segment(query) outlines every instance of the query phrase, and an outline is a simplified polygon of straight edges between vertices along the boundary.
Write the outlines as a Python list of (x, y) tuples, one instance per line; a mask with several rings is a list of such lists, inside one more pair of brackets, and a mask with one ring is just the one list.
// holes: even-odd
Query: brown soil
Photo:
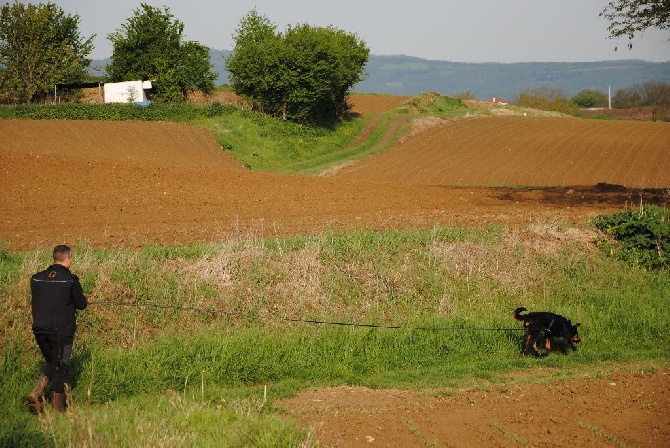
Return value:
[(361, 179), (408, 184), (435, 185), (538, 186), (594, 185), (600, 183), (614, 184), (637, 188), (664, 188), (670, 186), (670, 123), (592, 120), (557, 117), (492, 116), (432, 122), (415, 122), (419, 130), (426, 129), (408, 137), (384, 153), (349, 166), (339, 173), (340, 178), (352, 180)]
[[(326, 178), (251, 172), (239, 166), (206, 131), (183, 124), (163, 123), (0, 120), (0, 244), (11, 250), (43, 249), (59, 243), (90, 244), (96, 247), (138, 247), (150, 242), (162, 244), (184, 244), (253, 236), (280, 236), (345, 229), (399, 229), (440, 225), (479, 226), (491, 223), (513, 226), (549, 222), (580, 226), (599, 213), (614, 212), (641, 201), (662, 202), (669, 200), (664, 190), (644, 191), (609, 185), (573, 186), (566, 183), (557, 188), (506, 188), (456, 187), (440, 181), (427, 186), (412, 161), (422, 161), (419, 156), (426, 133), (443, 132), (446, 125), (438, 124), (405, 140), (387, 154), (398, 153), (402, 172), (414, 172), (407, 182), (399, 182), (400, 176), (378, 176), (373, 169), (362, 176), (346, 175), (347, 169)], [(634, 370), (538, 384), (522, 381), (492, 390), (459, 391), (452, 395), (343, 387), (311, 391), (286, 402), (287, 412), (314, 429), (314, 436), (326, 446), (670, 446), (668, 370), (645, 373)], [(361, 97), (354, 104), (362, 115), (401, 104), (398, 99)], [(668, 170), (658, 175), (656, 165), (668, 164), (667, 149), (653, 166), (647, 165), (654, 178), (665, 181)], [(486, 160), (491, 171), (506, 166)], [(659, 131), (662, 143), (667, 128), (644, 128)], [(643, 170), (635, 176), (647, 176)]]
[(606, 374), (589, 374), (566, 380), (541, 380), (544, 375), (540, 369), (534, 383), (518, 379), (512, 384), (495, 386), (486, 390), (438, 391), (376, 390), (358, 387), (341, 387), (312, 390), (282, 403), (289, 415), (302, 423), (322, 446), (333, 447), (511, 447), (524, 446), (547, 447), (638, 447), (670, 447), (670, 370), (647, 371), (631, 370)]
[[(298, 233), (357, 228), (392, 229), (443, 225), (478, 226), (490, 223), (513, 225), (552, 221), (581, 225), (597, 214), (616, 211), (641, 201), (664, 202), (668, 196), (662, 189), (646, 191), (598, 186), (565, 186), (558, 188), (505, 188), (455, 187), (439, 182), (429, 186), (420, 183), (423, 157), (408, 158), (409, 153), (423, 154), (424, 148), (411, 142), (422, 142), (422, 134), (438, 135), (445, 126), (434, 127), (403, 142), (378, 157), (380, 163), (390, 163), (387, 154), (397, 155), (395, 176), (377, 170), (367, 161), (329, 177), (308, 177), (251, 172), (240, 167), (205, 130), (175, 123), (0, 120), (0, 185), (4, 193), (0, 198), (0, 242), (12, 250), (25, 250), (64, 242), (76, 245), (82, 242), (104, 247), (141, 246), (148, 243), (182, 244), (251, 236), (284, 236)], [(637, 178), (665, 179), (670, 169), (658, 172), (670, 159), (665, 151), (657, 163), (644, 165), (651, 174), (638, 173)], [(506, 167), (486, 160), (490, 170), (501, 171)], [(431, 167), (449, 167), (449, 162), (436, 162)], [(367, 97), (368, 110), (374, 110), (374, 103)]]

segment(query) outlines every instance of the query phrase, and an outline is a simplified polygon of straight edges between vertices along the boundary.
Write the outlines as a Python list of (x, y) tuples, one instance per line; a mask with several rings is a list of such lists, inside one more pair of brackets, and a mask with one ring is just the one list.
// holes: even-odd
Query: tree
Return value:
[(286, 70), (282, 67), (289, 56), (282, 54), (284, 50), (280, 37), (276, 32), (276, 26), (265, 17), (252, 10), (241, 20), (234, 36), (235, 46), (233, 51), (226, 60), (226, 68), (230, 74), (230, 81), (235, 92), (250, 99), (264, 112), (276, 115), (277, 111), (270, 109), (279, 102), (279, 111), (281, 111), (282, 93), (288, 89), (288, 85), (281, 84), (288, 83), (288, 79), (281, 81)]
[(622, 109), (627, 109), (643, 107), (644, 105), (644, 92), (640, 84), (623, 89), (617, 90), (613, 99), (613, 104), (615, 108)]
[(582, 90), (570, 99), (571, 101), (577, 105), (582, 108), (587, 108), (606, 107), (608, 104), (608, 98), (606, 94), (600, 91), (594, 90)]
[(564, 89), (547, 86), (533, 88), (529, 88), (524, 92), (520, 94), (516, 102), (517, 106), (533, 108), (540, 110), (551, 111), (573, 115), (578, 114), (578, 108), (576, 104), (567, 99), (567, 94)]
[(108, 35), (108, 39), (113, 42), (113, 50), (110, 62), (106, 68), (108, 78), (113, 82), (133, 80), (152, 80), (155, 88), (154, 100), (166, 102), (176, 102), (185, 101), (189, 92), (198, 91), (209, 93), (214, 89), (214, 81), (217, 76), (212, 70), (208, 48), (196, 42), (183, 40), (184, 25), (171, 14), (169, 8), (160, 9), (142, 2), (140, 6), (121, 28)]
[(649, 28), (657, 28), (661, 30), (670, 29), (670, 0), (618, 0), (616, 1), (610, 1), (599, 15), (606, 18), (610, 23), (608, 30), (610, 34), (610, 38), (617, 39), (624, 37), (628, 38), (628, 48), (632, 49), (632, 41), (637, 33), (641, 33)]
[(61, 8), (52, 3), (42, 4), (24, 4), (16, 2), (12, 4), (6, 3), (0, 11), (0, 98), (6, 101), (26, 103), (44, 100), (58, 83), (77, 82), (83, 80), (91, 60), (86, 57), (93, 49), (93, 36), (87, 39), (81, 37), (78, 29), (79, 15), (66, 15)]
[(652, 115), (652, 120), (656, 121), (660, 116), (664, 116), (670, 108), (670, 84), (660, 82), (651, 81), (641, 84), (637, 84), (617, 91), (613, 101), (616, 108), (628, 109), (643, 108), (648, 108)]
[(267, 113), (300, 122), (327, 123), (344, 115), (348, 109), (347, 96), (352, 86), (362, 80), (364, 67), (369, 57), (369, 49), (356, 35), (331, 27), (314, 27), (306, 24), (290, 27), (283, 33), (276, 33), (276, 26), (265, 17), (253, 10), (242, 19), (234, 37), (235, 47), (226, 61), (226, 67), (231, 75), (231, 84), (235, 92), (252, 100), (258, 108)]

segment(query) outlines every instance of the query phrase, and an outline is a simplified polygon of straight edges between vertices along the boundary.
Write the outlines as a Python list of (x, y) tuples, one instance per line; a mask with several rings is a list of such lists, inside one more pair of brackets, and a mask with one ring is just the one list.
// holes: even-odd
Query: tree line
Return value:
[[(351, 88), (362, 79), (369, 56), (369, 48), (357, 35), (333, 27), (291, 26), (281, 33), (267, 17), (252, 10), (240, 22), (234, 36), (234, 48), (226, 63), (234, 91), (252, 102), (257, 109), (269, 114), (300, 122), (324, 122), (343, 116), (347, 110), (347, 96)], [(87, 79), (94, 36), (84, 37), (79, 32), (79, 15), (68, 15), (54, 3), (25, 4), (17, 0), (0, 8), (0, 103), (29, 103), (46, 101), (57, 84), (82, 82)], [(213, 92), (216, 75), (213, 71), (208, 48), (200, 43), (184, 40), (184, 24), (173, 16), (168, 7), (159, 8), (142, 3), (118, 29), (107, 36), (114, 46), (110, 61), (106, 68), (105, 81), (152, 80), (154, 85), (153, 100), (159, 102), (183, 102), (193, 91)], [(647, 28), (670, 29), (670, 0), (617, 0), (608, 2), (600, 14), (610, 21), (609, 32), (612, 39), (627, 38), (632, 49), (632, 39)], [(598, 92), (581, 92), (571, 101), (556, 92), (523, 92), (518, 101), (528, 106), (560, 111), (577, 107), (596, 107), (603, 102)], [(664, 87), (644, 84), (615, 94), (614, 105), (657, 104)]]
[[(370, 51), (364, 41), (354, 34), (332, 27), (314, 27), (306, 24), (291, 26), (282, 34), (268, 18), (253, 10), (241, 20), (234, 39), (235, 46), (225, 65), (232, 76), (232, 89), (252, 102), (256, 108), (266, 113), (301, 122), (328, 122), (343, 116), (349, 107), (346, 99), (351, 88), (362, 79)], [(50, 98), (55, 85), (81, 82), (87, 79), (94, 36), (82, 37), (79, 31), (79, 15), (68, 15), (54, 3), (26, 4), (16, 1), (12, 4), (6, 3), (0, 10), (0, 103), (25, 103), (44, 102)], [(168, 7), (159, 8), (143, 2), (121, 26), (107, 36), (114, 46), (104, 81), (152, 80), (152, 100), (158, 102), (184, 102), (191, 92), (199, 91), (208, 94), (214, 91), (217, 74), (213, 72), (208, 48), (198, 42), (184, 40), (184, 23), (175, 18)]]
[(610, 107), (618, 109), (650, 108), (654, 120), (670, 108), (670, 84), (662, 82), (651, 81), (639, 84), (635, 84), (626, 88), (617, 90), (611, 98), (607, 93), (596, 90), (584, 90), (569, 98), (565, 90), (560, 88), (544, 87), (528, 89), (518, 95), (514, 103), (519, 106), (568, 114), (577, 115), (580, 109), (591, 108), (606, 108)]

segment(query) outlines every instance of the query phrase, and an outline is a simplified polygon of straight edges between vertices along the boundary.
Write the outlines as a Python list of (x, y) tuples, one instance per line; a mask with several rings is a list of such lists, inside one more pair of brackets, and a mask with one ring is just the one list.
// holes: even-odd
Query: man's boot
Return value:
[(66, 394), (64, 393), (60, 393), (54, 392), (53, 394), (52, 401), (53, 409), (58, 412), (61, 412), (65, 410), (66, 404)]
[(42, 402), (44, 389), (45, 389), (49, 382), (48, 378), (43, 372), (39, 376), (33, 389), (28, 395), (27, 398), (29, 406), (30, 411), (34, 413), (38, 413), (41, 409)]

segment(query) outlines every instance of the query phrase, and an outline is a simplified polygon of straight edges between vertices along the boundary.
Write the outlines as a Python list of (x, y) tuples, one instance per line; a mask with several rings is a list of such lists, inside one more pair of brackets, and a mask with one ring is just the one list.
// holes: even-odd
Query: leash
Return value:
[[(490, 328), (468, 327), (410, 327), (362, 323), (343, 322), (320, 320), (288, 318), (274, 318), (278, 320), (297, 323), (306, 323), (320, 325), (345, 326), (352, 327), (373, 328), (397, 330), (403, 329), (408, 330), (439, 331), (523, 331), (523, 328)], [(88, 305), (116, 306), (127, 307), (146, 308), (167, 309), (189, 311), (211, 314), (212, 316), (223, 315), (230, 317), (246, 318), (255, 320), (264, 319), (249, 314), (228, 312), (202, 308), (171, 305), (153, 304), (142, 304), (122, 302), (89, 302)], [(269, 321), (272, 318), (264, 318)]]

